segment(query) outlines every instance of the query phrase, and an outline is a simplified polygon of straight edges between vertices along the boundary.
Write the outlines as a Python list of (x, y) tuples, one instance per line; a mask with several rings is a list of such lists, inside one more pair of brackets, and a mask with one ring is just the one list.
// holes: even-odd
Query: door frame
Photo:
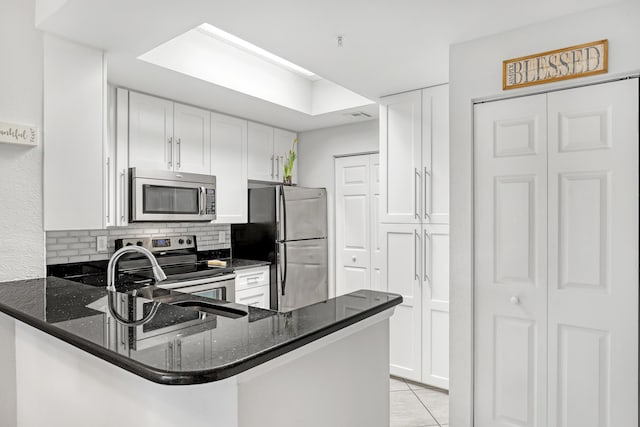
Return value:
[[(469, 284), (468, 293), (463, 294), (468, 305), (462, 306), (456, 304), (455, 311), (464, 309), (469, 310), (470, 324), (463, 326), (465, 334), (468, 339), (467, 343), (470, 347), (465, 360), (470, 371), (470, 378), (464, 390), (460, 390), (460, 394), (465, 393), (470, 399), (469, 413), (470, 427), (475, 426), (475, 339), (476, 335), (475, 312), (476, 295), (475, 290), (477, 278), (475, 269), (476, 261), (475, 241), (476, 235), (475, 222), (476, 218), (475, 205), (476, 193), (475, 188), (476, 152), (475, 148), (477, 143), (475, 136), (475, 105), (484, 103), (544, 94), (578, 88), (609, 83), (621, 80), (638, 79), (640, 85), (640, 71), (631, 72), (591, 79), (583, 82), (570, 82), (551, 88), (535, 88), (515, 94), (502, 94), (491, 96), (477, 97), (470, 99), (469, 109), (471, 116), (471, 126), (470, 131), (471, 143), (469, 156), (471, 160), (470, 167), (471, 180), (470, 184), (470, 229), (470, 234), (461, 237), (465, 242), (470, 254), (469, 265), (465, 265), (469, 272)], [(640, 325), (640, 308), (637, 314), (637, 320)], [(452, 250), (450, 245), (450, 258), (454, 259)], [(451, 317), (451, 324), (458, 320)], [(450, 264), (450, 273), (454, 270)], [(450, 355), (453, 349), (450, 343)], [(640, 373), (638, 379), (640, 389)], [(640, 356), (638, 362), (640, 368)], [(640, 426), (640, 414), (638, 421)]]
[(332, 260), (334, 268), (333, 275), (333, 291), (330, 288), (329, 297), (335, 297), (337, 292), (337, 254), (338, 250), (337, 245), (337, 223), (336, 196), (337, 192), (336, 171), (336, 159), (341, 158), (362, 156), (375, 155), (379, 155), (379, 150), (368, 151), (353, 153), (333, 155), (332, 168), (331, 172), (332, 176), (333, 203), (332, 208), (332, 212), (330, 212), (334, 227), (332, 237), (333, 241), (330, 247), (331, 253), (329, 255)]

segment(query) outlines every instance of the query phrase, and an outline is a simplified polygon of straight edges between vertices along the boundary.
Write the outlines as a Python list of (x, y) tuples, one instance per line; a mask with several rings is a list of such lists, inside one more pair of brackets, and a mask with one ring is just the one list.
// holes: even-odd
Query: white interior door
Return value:
[(211, 137), (211, 112), (182, 104), (174, 103), (174, 155), (175, 159), (174, 170), (188, 173), (207, 174), (211, 174)]
[(360, 289), (371, 289), (371, 234), (370, 159), (368, 155), (344, 157), (335, 159), (336, 208), (336, 294), (340, 295)]
[(547, 312), (547, 186), (546, 95), (526, 97), (476, 105), (475, 110), (475, 338), (475, 427), (545, 427), (547, 416)]
[(638, 112), (638, 79), (631, 79), (548, 94), (549, 122), (549, 379), (549, 426), (583, 427), (626, 426), (637, 425), (638, 417)]
[(422, 373), (422, 383), (446, 389), (449, 389), (449, 226), (445, 224), (424, 224), (423, 229), (423, 261), (422, 284), (422, 356), (423, 360)]
[(394, 314), (390, 319), (390, 374), (420, 382), (422, 373), (421, 342), (421, 317), (422, 311), (421, 288), (421, 260), (422, 242), (421, 229), (420, 225), (404, 224), (380, 224), (380, 231), (382, 238), (381, 251), (384, 262), (382, 268), (384, 282), (388, 292), (399, 294), (403, 297), (403, 302), (396, 307)]

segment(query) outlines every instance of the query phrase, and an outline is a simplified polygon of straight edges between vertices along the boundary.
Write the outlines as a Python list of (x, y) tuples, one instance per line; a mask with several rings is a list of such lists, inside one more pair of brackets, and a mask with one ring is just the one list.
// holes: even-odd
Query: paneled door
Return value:
[(475, 427), (546, 427), (547, 411), (547, 260), (547, 133), (546, 94), (475, 105), (475, 327)]
[(335, 158), (336, 240), (336, 294), (340, 295), (361, 289), (371, 289), (371, 199), (370, 190), (371, 186), (370, 155), (364, 155)]
[(182, 104), (174, 103), (174, 170), (182, 172), (204, 174), (211, 174), (211, 112)]
[(549, 186), (549, 323), (549, 427), (609, 427), (638, 425), (638, 141), (638, 79), (620, 81), (548, 94)]

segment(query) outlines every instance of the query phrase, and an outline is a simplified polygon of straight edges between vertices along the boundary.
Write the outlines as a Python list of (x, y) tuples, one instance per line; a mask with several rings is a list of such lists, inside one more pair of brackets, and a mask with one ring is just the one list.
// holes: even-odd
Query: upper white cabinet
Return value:
[[(249, 121), (248, 128), (249, 160), (249, 179), (258, 181), (279, 182), (283, 182), (284, 163), (293, 144), (294, 139), (298, 136), (296, 133), (275, 128)], [(297, 183), (297, 160), (294, 164), (293, 178), (292, 182)]]
[(380, 147), (382, 172), (381, 177), (381, 222), (386, 223), (448, 223), (449, 161), (448, 84), (406, 93), (384, 98), (380, 110)]
[(176, 103), (163, 99), (134, 92), (129, 94), (129, 166), (147, 169), (166, 170), (206, 174), (210, 174), (210, 112), (200, 109)]
[(105, 186), (108, 172), (105, 138), (107, 114), (106, 98), (106, 67), (103, 52), (44, 34), (44, 127), (44, 229), (50, 230), (100, 229), (104, 227), (109, 210), (106, 205)]
[(217, 198), (217, 216), (216, 223), (247, 223), (248, 205), (248, 158), (247, 121), (240, 119), (211, 112), (211, 173), (216, 176)]

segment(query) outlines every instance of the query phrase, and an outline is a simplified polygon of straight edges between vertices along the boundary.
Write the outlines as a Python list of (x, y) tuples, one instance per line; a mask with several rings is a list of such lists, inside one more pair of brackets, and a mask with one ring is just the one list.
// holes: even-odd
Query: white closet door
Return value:
[(335, 162), (336, 174), (336, 242), (336, 294), (340, 295), (360, 289), (371, 289), (371, 241), (370, 186), (369, 155), (337, 158)]
[(528, 97), (475, 105), (475, 306), (475, 427), (511, 427), (515, 426), (546, 427), (547, 339), (547, 244), (546, 95)]
[(548, 94), (549, 120), (549, 246), (549, 426), (576, 427), (635, 426), (638, 419), (638, 114), (638, 79), (632, 79)]
[(423, 229), (423, 242), (422, 303), (423, 307), (422, 316), (422, 355), (423, 360), (422, 373), (422, 383), (446, 389), (449, 389), (449, 226), (445, 224), (424, 224)]
[(380, 224), (382, 240), (383, 278), (387, 291), (402, 295), (404, 301), (396, 307), (394, 314), (390, 320), (390, 374), (420, 382), (422, 371), (421, 342), (421, 317), (422, 313), (421, 286), (421, 260), (422, 242), (421, 229), (420, 225), (404, 224)]

